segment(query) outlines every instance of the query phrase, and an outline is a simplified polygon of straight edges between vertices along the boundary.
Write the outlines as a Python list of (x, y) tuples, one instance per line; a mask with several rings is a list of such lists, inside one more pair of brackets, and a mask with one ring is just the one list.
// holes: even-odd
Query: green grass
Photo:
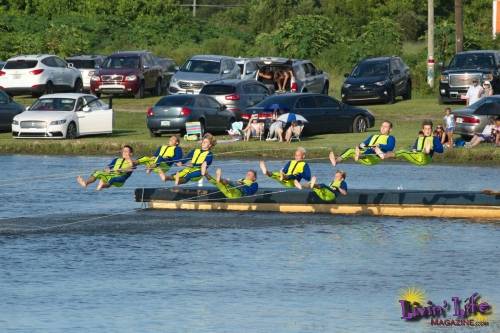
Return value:
[[(228, 143), (221, 143), (216, 146), (215, 153), (223, 153), (224, 158), (246, 158), (250, 159), (261, 158), (269, 159), (276, 158), (288, 158), (291, 154), (291, 150), (300, 145), (308, 149), (310, 158), (326, 157), (329, 148), (339, 152), (348, 147), (352, 147), (364, 139), (368, 134), (376, 132), (382, 120), (388, 119), (394, 123), (393, 133), (397, 139), (397, 148), (409, 147), (414, 141), (422, 120), (430, 118), (437, 124), (441, 122), (443, 114), (443, 106), (437, 104), (436, 98), (416, 98), (409, 101), (399, 101), (394, 105), (372, 105), (366, 107), (376, 116), (376, 126), (365, 133), (327, 134), (304, 138), (302, 142), (289, 144), (283, 143), (259, 141)], [(152, 97), (141, 100), (121, 98), (114, 99), (115, 119), (115, 130), (113, 135), (85, 137), (73, 140), (12, 139), (10, 133), (0, 133), (0, 153), (86, 155), (116, 155), (123, 144), (130, 144), (135, 148), (136, 156), (150, 153), (158, 146), (167, 142), (167, 137), (151, 138), (147, 129), (145, 119), (145, 114), (147, 107), (155, 103), (158, 97)], [(485, 145), (472, 149), (454, 149), (443, 154), (436, 154), (435, 161), (439, 163), (464, 163), (477, 165), (496, 164), (500, 163), (500, 150), (490, 145)], [(186, 150), (195, 146), (193, 142), (181, 142)], [(32, 99), (18, 99), (22, 104), (29, 105)], [(221, 135), (218, 139), (223, 140), (229, 137)]]

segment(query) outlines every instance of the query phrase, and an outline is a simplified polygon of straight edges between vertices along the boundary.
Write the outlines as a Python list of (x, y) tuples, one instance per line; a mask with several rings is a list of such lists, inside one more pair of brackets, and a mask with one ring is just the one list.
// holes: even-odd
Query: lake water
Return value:
[[(135, 187), (163, 186), (154, 175), (136, 172), (122, 188), (98, 192), (80, 189), (73, 180), (79, 173), (86, 174), (107, 164), (109, 158), (93, 157), (45, 157), (6, 155), (0, 157), (0, 264), (0, 332), (436, 332), (500, 332), (500, 290), (499, 285), (500, 223), (481, 223), (464, 220), (366, 217), (264, 213), (157, 212), (141, 209), (141, 205), (132, 201)], [(419, 168), (405, 164), (385, 164), (372, 167), (344, 164), (349, 188), (366, 188), (452, 190), (480, 190), (486, 188), (500, 189), (500, 168), (438, 166)], [(408, 287), (415, 287), (425, 292), (425, 299), (438, 304), (457, 296), (464, 300), (476, 291), (494, 308), (487, 328), (435, 328), (428, 318), (415, 323), (401, 320), (400, 293)], [(236, 179), (249, 167), (258, 168), (257, 162), (217, 161), (229, 178)], [(330, 165), (317, 163), (311, 166), (314, 174), (326, 183), (333, 173)], [(259, 179), (261, 187), (275, 186), (267, 179)], [(272, 169), (284, 162), (269, 163)], [(454, 319), (451, 310), (447, 318)]]

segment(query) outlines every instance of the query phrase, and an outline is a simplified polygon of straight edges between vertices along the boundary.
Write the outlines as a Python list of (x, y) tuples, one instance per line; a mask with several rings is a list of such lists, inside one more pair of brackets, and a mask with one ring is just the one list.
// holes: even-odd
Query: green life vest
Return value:
[(172, 146), (162, 145), (160, 149), (159, 155), (156, 157), (155, 162), (156, 163), (160, 157), (164, 159), (168, 158), (172, 158), (175, 154), (175, 152), (176, 146)]
[(246, 186), (250, 186), (249, 187), (254, 183), (256, 182), (249, 180), (245, 178), (246, 179), (240, 179), (240, 181), (239, 182)]
[(423, 151), (425, 146), (426, 142), (430, 141), (430, 148), (432, 151), (433, 147), (433, 136), (419, 136), (417, 140), (416, 150), (420, 152), (421, 151)]
[(339, 189), (343, 180), (338, 180), (334, 179), (330, 184), (329, 187), (333, 189), (334, 188), (335, 188)]
[(374, 135), (372, 136), (368, 145), (369, 146), (374, 146), (378, 144), (383, 144), (383, 145), (387, 144), (389, 136), (380, 134), (381, 135)]
[(296, 175), (301, 173), (305, 170), (304, 169), (306, 163), (303, 161), (301, 161), (291, 160), (286, 175)]
[(133, 167), (132, 163), (122, 158), (118, 158), (115, 162), (112, 170), (119, 173), (123, 173), (127, 172), (122, 170), (130, 169)]
[(205, 151), (201, 150), (202, 149), (196, 148), (192, 158), (191, 162), (193, 166), (199, 166), (205, 161), (207, 157), (210, 152), (209, 150)]

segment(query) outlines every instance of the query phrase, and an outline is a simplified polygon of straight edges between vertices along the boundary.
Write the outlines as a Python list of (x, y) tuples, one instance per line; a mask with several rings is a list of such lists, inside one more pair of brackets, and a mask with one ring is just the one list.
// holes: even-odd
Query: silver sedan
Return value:
[(488, 123), (490, 118), (496, 118), (496, 116), (486, 115), (482, 115), (476, 114), (477, 109), (484, 104), (489, 103), (496, 103), (500, 104), (500, 95), (494, 95), (494, 96), (482, 98), (477, 102), (462, 109), (456, 110), (452, 112), (455, 118), (455, 128), (454, 133), (466, 138), (472, 137), (474, 134), (481, 133), (484, 128)]

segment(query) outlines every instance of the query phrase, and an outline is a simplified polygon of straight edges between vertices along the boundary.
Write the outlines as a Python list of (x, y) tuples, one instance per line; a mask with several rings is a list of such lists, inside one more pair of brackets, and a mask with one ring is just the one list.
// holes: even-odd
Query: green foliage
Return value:
[[(198, 7), (196, 19), (192, 17), (191, 7), (181, 6), (191, 1), (179, 0), (0, 0), (0, 60), (21, 54), (49, 52), (65, 56), (78, 53), (94, 53), (109, 54), (117, 50), (136, 49), (148, 49), (159, 55), (172, 58), (180, 64), (192, 54), (212, 53), (239, 56), (280, 56), (313, 59), (319, 67), (330, 72), (332, 87), (343, 80), (338, 74), (350, 71), (359, 60), (368, 56), (401, 55), (403, 42), (415, 43), (426, 39), (427, 12), (426, 1), (416, 0), (205, 0), (198, 0), (199, 4), (226, 5), (226, 8)], [(464, 16), (464, 49), (500, 49), (500, 38), (491, 39), (491, 0), (463, 0)], [(447, 63), (455, 52), (454, 35), (454, 3), (449, 0), (434, 0), (436, 17), (435, 60)], [(419, 49), (412, 52), (404, 52), (403, 57), (411, 67), (416, 88), (426, 93), (426, 49)]]

